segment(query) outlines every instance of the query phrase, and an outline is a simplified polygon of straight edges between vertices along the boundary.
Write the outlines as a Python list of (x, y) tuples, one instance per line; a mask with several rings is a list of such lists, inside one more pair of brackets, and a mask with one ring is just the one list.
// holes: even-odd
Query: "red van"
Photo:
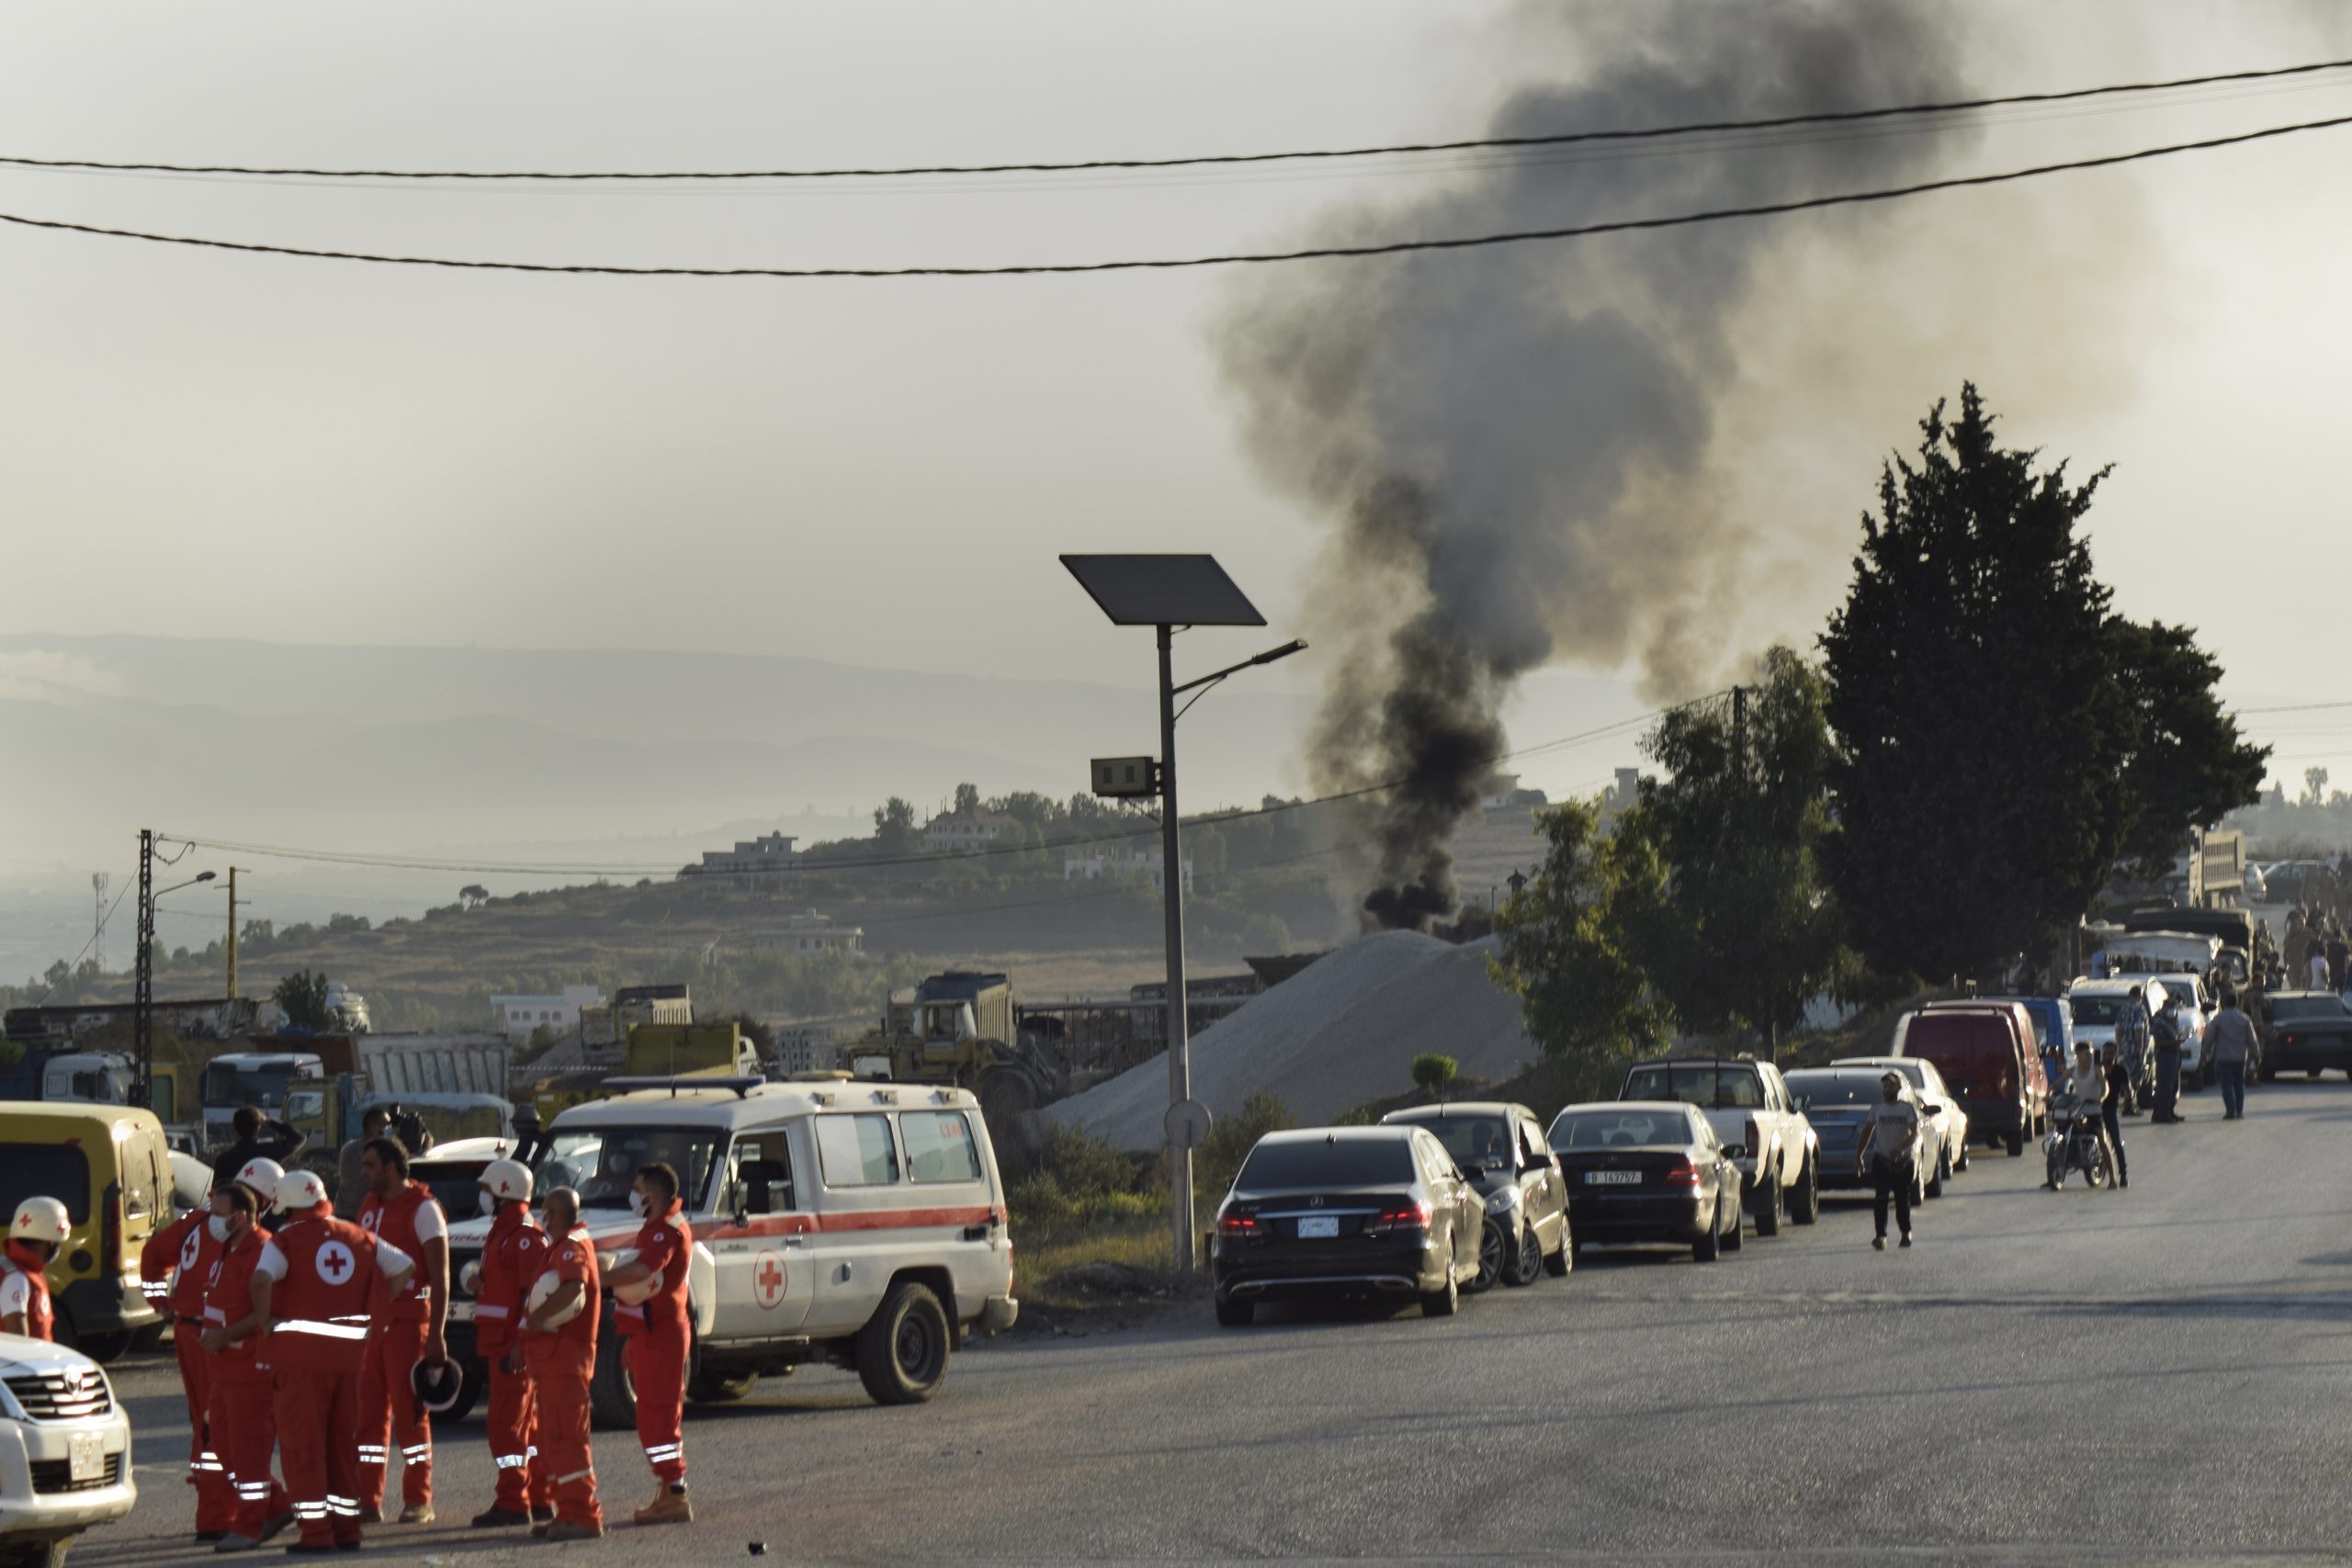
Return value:
[(1971, 1131), (2016, 1156), (2046, 1129), (2049, 1087), (2030, 1014), (2018, 1002), (1939, 1002), (1905, 1016), (1897, 1024), (1894, 1054), (1932, 1060), (1969, 1118)]

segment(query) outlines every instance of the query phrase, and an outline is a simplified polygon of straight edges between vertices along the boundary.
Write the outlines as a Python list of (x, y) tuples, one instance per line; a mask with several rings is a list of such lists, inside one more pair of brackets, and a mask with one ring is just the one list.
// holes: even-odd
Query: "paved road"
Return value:
[[(784, 1560), (1217, 1560), (1259, 1556), (1526, 1558), (1586, 1562), (2352, 1561), (2352, 1491), (2345, 1483), (2352, 1362), (2352, 1090), (2335, 1079), (2256, 1091), (2245, 1122), (2223, 1124), (2212, 1093), (2189, 1098), (2190, 1126), (2130, 1129), (2134, 1186), (2121, 1194), (2039, 1191), (2039, 1161), (1982, 1155), (1920, 1218), (1917, 1248), (1872, 1253), (1866, 1204), (1833, 1203), (1820, 1222), (1705, 1267), (1680, 1257), (1590, 1254), (1569, 1279), (1476, 1298), (1451, 1322), (1340, 1311), (1225, 1332), (1189, 1314), (1160, 1327), (1064, 1340), (1000, 1342), (960, 1357), (938, 1402), (906, 1411), (869, 1407), (850, 1377), (825, 1371), (763, 1383), (751, 1402), (689, 1418), (698, 1523), (650, 1539), (625, 1529), (566, 1561), (641, 1562), (649, 1549), (738, 1557), (753, 1540)], [(176, 1548), (190, 1506), (173, 1473), (178, 1396), (159, 1365), (123, 1378), (142, 1440), (141, 1510), (76, 1549), (85, 1567), (208, 1561)], [(466, 1531), (461, 1517), (487, 1499), (491, 1475), (477, 1421), (442, 1442), (443, 1524), (371, 1532), (369, 1554), (471, 1565), (545, 1550)], [(623, 1518), (651, 1489), (625, 1434), (598, 1441), (608, 1506)]]

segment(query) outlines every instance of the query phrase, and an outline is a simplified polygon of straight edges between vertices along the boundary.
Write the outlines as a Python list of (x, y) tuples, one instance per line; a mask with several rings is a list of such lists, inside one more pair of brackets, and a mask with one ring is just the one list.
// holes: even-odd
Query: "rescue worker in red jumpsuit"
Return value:
[(271, 1472), (277, 1432), (271, 1376), (258, 1365), (258, 1349), (267, 1325), (253, 1297), (252, 1277), (273, 1234), (261, 1226), (260, 1216), (276, 1193), (274, 1181), (266, 1193), (256, 1185), (266, 1178), (254, 1168), (275, 1163), (260, 1159), (249, 1163), (238, 1180), (216, 1185), (203, 1216), (215, 1257), (207, 1272), (198, 1351), (208, 1359), (208, 1427), (223, 1461), (233, 1500), (229, 1525), (214, 1550), (219, 1554), (255, 1550), (294, 1520), (288, 1497)]
[(53, 1313), (44, 1270), (72, 1230), (64, 1203), (43, 1195), (22, 1200), (16, 1209), (5, 1248), (6, 1269), (0, 1273), (0, 1331), (47, 1340), (53, 1340)]
[(208, 1427), (209, 1361), (198, 1346), (207, 1281), (220, 1249), (209, 1235), (210, 1207), (198, 1207), (154, 1233), (141, 1250), (140, 1264), (142, 1289), (151, 1303), (171, 1321), (180, 1377), (190, 1419), (188, 1482), (197, 1491), (196, 1540), (207, 1543), (219, 1541), (232, 1529), (234, 1501), (222, 1460)]
[(480, 1180), (482, 1211), (493, 1217), (482, 1247), (475, 1301), (476, 1346), (490, 1372), (487, 1431), (497, 1475), (493, 1505), (469, 1521), (475, 1529), (520, 1525), (553, 1519), (552, 1490), (536, 1442), (536, 1402), (532, 1384), (525, 1370), (519, 1337), (526, 1293), (540, 1275), (547, 1239), (529, 1211), (533, 1173), (517, 1160), (500, 1159), (487, 1165)]
[(692, 1521), (682, 1439), (682, 1418), (690, 1335), (687, 1315), (688, 1263), (694, 1241), (678, 1196), (675, 1168), (657, 1161), (639, 1168), (630, 1203), (645, 1223), (634, 1242), (635, 1258), (614, 1270), (609, 1280), (616, 1303), (616, 1317), (635, 1393), (639, 1438), (658, 1485), (654, 1500), (632, 1515), (638, 1526)]
[(543, 1205), (547, 1239), (537, 1258), (540, 1270), (526, 1293), (519, 1348), (536, 1398), (538, 1448), (553, 1493), (556, 1517), (532, 1528), (533, 1536), (557, 1541), (594, 1539), (604, 1534), (592, 1456), (590, 1389), (595, 1363), (602, 1291), (597, 1252), (587, 1230), (579, 1224), (579, 1193), (567, 1186), (548, 1191)]
[(447, 1360), (445, 1337), (449, 1258), (446, 1215), (425, 1185), (408, 1179), (408, 1154), (396, 1139), (378, 1136), (363, 1145), (360, 1166), (368, 1194), (361, 1203), (358, 1225), (418, 1261), (417, 1276), (411, 1291), (376, 1302), (362, 1375), (358, 1428), (361, 1517), (365, 1523), (381, 1520), (391, 1441), (398, 1441), (401, 1460), (402, 1524), (433, 1520), (432, 1491), (431, 1417), (417, 1405), (412, 1373), (420, 1361), (438, 1363)]
[(324, 1182), (314, 1172), (297, 1169), (279, 1182), (277, 1200), (287, 1219), (257, 1260), (250, 1282), (254, 1307), (270, 1325), (259, 1363), (273, 1375), (273, 1402), (288, 1492), (302, 1539), (288, 1552), (318, 1553), (357, 1549), (361, 1537), (356, 1445), (361, 1372), (366, 1354), (372, 1303), (382, 1294), (404, 1292), (413, 1281), (416, 1263), (391, 1244), (334, 1215)]

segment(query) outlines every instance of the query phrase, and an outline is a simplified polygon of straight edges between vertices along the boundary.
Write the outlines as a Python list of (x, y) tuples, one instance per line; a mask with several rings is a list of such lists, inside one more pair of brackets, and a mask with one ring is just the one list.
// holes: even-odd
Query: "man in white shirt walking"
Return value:
[(1883, 1250), (1886, 1247), (1889, 1199), (1893, 1197), (1902, 1247), (1913, 1245), (1911, 1196), (1916, 1185), (1915, 1157), (1921, 1118), (1917, 1105), (1906, 1096), (1903, 1077), (1891, 1070), (1882, 1077), (1883, 1100), (1871, 1108), (1860, 1145), (1874, 1186), (1874, 1248)]

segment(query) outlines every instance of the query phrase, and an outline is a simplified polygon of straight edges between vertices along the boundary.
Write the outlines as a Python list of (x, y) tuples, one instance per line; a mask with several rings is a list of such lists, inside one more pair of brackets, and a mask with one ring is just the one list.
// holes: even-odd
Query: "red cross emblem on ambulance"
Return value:
[(782, 1303), (786, 1290), (787, 1275), (785, 1261), (781, 1254), (774, 1251), (764, 1251), (758, 1255), (752, 1280), (755, 1298), (762, 1309), (773, 1309)]

